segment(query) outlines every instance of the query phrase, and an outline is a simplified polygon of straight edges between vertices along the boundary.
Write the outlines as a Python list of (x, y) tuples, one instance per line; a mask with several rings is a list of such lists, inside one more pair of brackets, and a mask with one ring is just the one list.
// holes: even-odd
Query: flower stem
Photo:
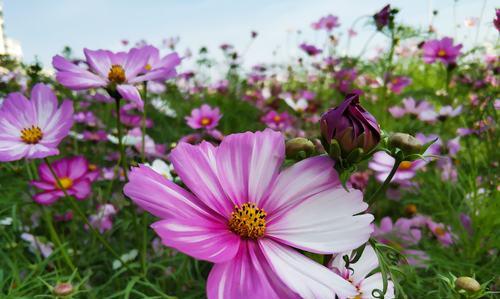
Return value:
[(398, 169), (401, 162), (402, 162), (400, 159), (396, 158), (392, 169), (388, 176), (385, 180), (378, 188), (370, 197), (367, 201), (369, 203), (371, 203), (381, 191), (384, 191), (391, 181)]
[(125, 155), (125, 150), (123, 144), (123, 137), (121, 120), (120, 111), (120, 98), (115, 98), (116, 108), (116, 125), (118, 133), (118, 143), (119, 147), (120, 157), (118, 164), (122, 163), (121, 164), (123, 169), (125, 179), (128, 180), (127, 167), (127, 163)]

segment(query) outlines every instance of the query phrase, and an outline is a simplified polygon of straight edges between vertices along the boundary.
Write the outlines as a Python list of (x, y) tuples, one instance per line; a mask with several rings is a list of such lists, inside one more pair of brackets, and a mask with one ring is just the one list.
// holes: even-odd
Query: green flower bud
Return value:
[(293, 159), (300, 158), (305, 158), (309, 156), (314, 153), (315, 149), (315, 145), (309, 140), (305, 138), (297, 137), (299, 138), (294, 138), (287, 141), (286, 142), (285, 146), (286, 150), (286, 156)]
[(456, 288), (460, 290), (464, 290), (468, 292), (477, 292), (482, 289), (481, 288), (480, 284), (474, 279), (470, 277), (460, 277), (456, 279), (455, 284)]
[(414, 137), (408, 134), (402, 133), (393, 133), (389, 138), (389, 146), (393, 148), (398, 148), (402, 150), (405, 155), (420, 154), (423, 148), (423, 147), (421, 143)]

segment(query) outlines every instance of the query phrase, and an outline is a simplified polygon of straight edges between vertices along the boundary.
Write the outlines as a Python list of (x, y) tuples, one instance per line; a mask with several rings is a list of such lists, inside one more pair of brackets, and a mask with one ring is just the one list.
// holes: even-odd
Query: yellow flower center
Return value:
[(108, 80), (114, 83), (120, 84), (126, 81), (125, 71), (122, 66), (118, 65), (114, 64), (116, 65), (112, 65), (110, 70), (108, 74)]
[(145, 64), (147, 65), (144, 67), (146, 71), (150, 71), (152, 68), (153, 67), (149, 64)]
[(200, 122), (202, 126), (206, 126), (211, 124), (212, 122), (213, 121), (209, 118), (205, 117), (203, 117)]
[(438, 51), (438, 56), (441, 57), (445, 57), (447, 54), (445, 50), (441, 49)]
[(36, 144), (42, 139), (43, 135), (42, 131), (41, 130), (38, 126), (32, 125), (31, 127), (25, 128), (21, 130), (21, 138), (25, 143), (30, 144)]
[(242, 207), (235, 206), (228, 224), (231, 231), (239, 235), (245, 239), (256, 239), (260, 238), (264, 235), (266, 227), (266, 222), (265, 218), (267, 214), (263, 209), (259, 209), (254, 203), (246, 203), (240, 206)]
[(281, 116), (277, 115), (273, 117), (273, 121), (277, 123), (281, 121)]
[(407, 170), (411, 168), (412, 164), (412, 162), (408, 161), (404, 161), (400, 163), (399, 169), (403, 170)]
[(73, 185), (73, 181), (72, 179), (67, 177), (62, 177), (64, 178), (60, 178), (59, 181), (61, 186), (58, 185), (56, 181), (56, 187), (60, 190), (62, 186), (62, 189), (66, 190), (72, 186)]
[(93, 171), (97, 169), (97, 166), (94, 164), (89, 164), (88, 166), (88, 170)]
[(434, 233), (438, 236), (443, 236), (447, 233), (446, 232), (442, 227), (437, 227), (436, 229), (435, 227)]

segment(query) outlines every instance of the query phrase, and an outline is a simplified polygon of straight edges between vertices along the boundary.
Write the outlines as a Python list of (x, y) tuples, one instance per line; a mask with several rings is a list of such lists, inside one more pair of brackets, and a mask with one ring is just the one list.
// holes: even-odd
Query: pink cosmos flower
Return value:
[[(117, 92), (122, 98), (133, 101), (139, 108), (143, 108), (143, 102), (137, 89), (134, 85), (141, 82), (152, 80), (159, 80), (175, 75), (175, 61), (169, 59), (165, 63), (156, 59), (149, 46), (140, 48), (133, 48), (127, 52), (119, 52), (115, 53), (105, 50), (94, 50), (84, 49), (84, 51), (89, 69), (85, 69), (76, 65), (59, 55), (53, 57), (52, 64), (57, 71), (56, 76), (57, 81), (66, 87), (75, 90), (83, 90), (93, 88), (102, 87), (107, 89), (112, 92)], [(156, 62), (154, 69), (147, 63)]]
[(423, 50), (423, 59), (425, 63), (431, 64), (436, 61), (440, 61), (446, 65), (456, 63), (456, 59), (460, 54), (461, 44), (453, 45), (453, 38), (446, 37), (439, 40), (430, 40), (424, 43), (422, 50)]
[[(353, 257), (353, 252), (346, 252), (338, 254), (330, 261), (329, 266), (333, 271), (355, 286), (357, 290), (356, 299), (370, 299), (374, 298), (373, 293), (374, 289), (383, 290), (383, 281), (382, 274), (378, 271), (370, 275), (372, 271), (378, 268), (379, 264), (377, 256), (374, 250), (371, 246), (366, 246), (359, 260), (354, 263), (350, 262), (347, 266), (344, 259), (345, 255), (351, 261)], [(383, 298), (390, 299), (395, 298), (393, 282), (389, 280), (386, 291)], [(339, 296), (339, 299), (346, 299), (346, 297)]]
[(400, 94), (404, 88), (410, 84), (411, 84), (412, 81), (411, 78), (403, 76), (399, 76), (393, 78), (389, 81), (388, 86), (391, 91), (396, 94)]
[(207, 104), (203, 104), (200, 108), (193, 109), (190, 116), (185, 117), (187, 123), (191, 128), (196, 129), (201, 129), (201, 128), (210, 130), (215, 128), (218, 124), (219, 120), (222, 118), (222, 114), (220, 112), (219, 108), (213, 108)]
[[(154, 79), (148, 79), (162, 82), (160, 81), (165, 81), (174, 77), (177, 75), (176, 67), (181, 63), (181, 59), (176, 52), (171, 53), (163, 57), (160, 57), (160, 52), (156, 47), (152, 46), (146, 46), (143, 48), (149, 51), (149, 58), (145, 66), (146, 74), (150, 73), (154, 73), (158, 72), (158, 74), (154, 74)], [(168, 70), (168, 72), (162, 71), (164, 70)]]
[(357, 294), (355, 287), (333, 272), (296, 251), (292, 247), (316, 253), (327, 254), (351, 250), (366, 242), (371, 232), (370, 224), (373, 218), (370, 214), (359, 214), (366, 210), (367, 204), (362, 201), (362, 193), (357, 190), (344, 191), (330, 158), (322, 156), (305, 159), (285, 170), (279, 171), (285, 157), (284, 136), (280, 133), (268, 129), (262, 132), (234, 134), (226, 136), (218, 148), (206, 142), (196, 146), (181, 142), (171, 153), (170, 159), (181, 180), (192, 192), (183, 189), (143, 164), (132, 170), (124, 191), (138, 206), (163, 219), (152, 225), (164, 244), (194, 257), (215, 263), (208, 278), (207, 295), (208, 299), (223, 298), (332, 298), (336, 295), (352, 297)]
[(50, 205), (57, 201), (60, 198), (65, 196), (62, 188), (70, 195), (74, 196), (78, 200), (82, 200), (88, 197), (91, 192), (91, 182), (97, 178), (98, 173), (93, 165), (89, 165), (87, 161), (84, 157), (78, 156), (76, 157), (59, 159), (51, 164), (62, 186), (61, 188), (45, 163), (40, 165), (38, 169), (40, 180), (31, 181), (31, 185), (32, 185), (44, 191), (35, 195), (33, 199), (36, 202), (43, 205)]
[(270, 129), (284, 131), (290, 128), (292, 124), (292, 120), (290, 115), (286, 112), (278, 113), (277, 111), (271, 110), (261, 118), (261, 121), (266, 124)]
[[(385, 152), (380, 151), (375, 153), (372, 159), (369, 163), (369, 168), (375, 171), (375, 176), (378, 181), (383, 182), (388, 177), (391, 170), (395, 162), (395, 159)], [(424, 166), (428, 163), (421, 159), (410, 162), (410, 161), (402, 161), (392, 180), (391, 183), (403, 184), (414, 177), (416, 175), (416, 171)]]
[(434, 112), (434, 107), (429, 102), (425, 101), (417, 101), (412, 98), (406, 98), (402, 100), (403, 104), (403, 107), (397, 106), (393, 106), (389, 108), (389, 111), (394, 118), (400, 118), (407, 114), (413, 115), (419, 117), (422, 113), (430, 111)]
[(316, 30), (324, 29), (327, 31), (331, 31), (332, 29), (340, 26), (340, 24), (338, 20), (338, 17), (330, 14), (326, 16), (319, 19), (318, 21), (311, 24), (312, 28)]
[(303, 43), (299, 45), (300, 48), (310, 56), (315, 56), (323, 52), (322, 51), (322, 50), (318, 48), (313, 45), (308, 44), (304, 43)]
[(106, 204), (99, 206), (97, 210), (97, 214), (92, 215), (89, 217), (89, 221), (91, 225), (101, 233), (101, 234), (111, 229), (113, 225), (113, 217), (117, 212), (114, 206), (110, 204)]
[(0, 108), (0, 161), (4, 162), (15, 161), (24, 158), (30, 159), (43, 158), (50, 156), (59, 154), (57, 147), (63, 138), (67, 136), (73, 124), (73, 107), (71, 101), (65, 99), (59, 108), (58, 103), (55, 93), (46, 85), (42, 84), (36, 84), (32, 90), (30, 100), (20, 93), (12, 93), (8, 95)]

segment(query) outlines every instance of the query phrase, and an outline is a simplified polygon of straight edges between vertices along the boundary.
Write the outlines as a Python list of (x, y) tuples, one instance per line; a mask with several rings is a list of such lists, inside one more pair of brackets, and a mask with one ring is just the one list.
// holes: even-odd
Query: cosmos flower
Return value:
[(270, 128), (274, 130), (276, 130), (285, 131), (291, 127), (292, 123), (292, 119), (290, 115), (286, 112), (279, 113), (275, 110), (271, 110), (262, 117), (261, 120), (264, 123)]
[(150, 164), (146, 163), (145, 165), (149, 167), (167, 179), (172, 181), (173, 179), (171, 171), (172, 171), (172, 166), (167, 164), (167, 163), (160, 159), (156, 159)]
[(322, 51), (322, 50), (317, 48), (313, 45), (308, 44), (304, 43), (303, 43), (299, 45), (300, 48), (310, 56), (315, 56), (323, 52)]
[(50, 156), (59, 154), (57, 147), (63, 138), (67, 136), (73, 124), (73, 107), (71, 101), (65, 99), (59, 108), (58, 103), (55, 93), (46, 85), (42, 84), (36, 84), (33, 88), (31, 94), (31, 100), (29, 100), (21, 93), (12, 93), (8, 95), (0, 109), (0, 161), (6, 162), (19, 160), (25, 158), (29, 159), (44, 158)]
[(411, 78), (404, 76), (396, 76), (398, 77), (394, 77), (389, 81), (388, 86), (391, 91), (396, 94), (400, 94), (404, 88), (408, 86), (412, 82)]
[(391, 13), (391, 9), (390, 5), (386, 5), (378, 12), (373, 16), (373, 18), (375, 22), (375, 24), (378, 30), (380, 30), (389, 24)]
[[(149, 80), (153, 80), (161, 82), (172, 78), (177, 75), (176, 67), (181, 63), (181, 59), (176, 52), (171, 53), (163, 57), (160, 57), (160, 52), (156, 47), (152, 46), (145, 46), (144, 49), (149, 52), (149, 58), (145, 66), (146, 74), (150, 74), (151, 73), (154, 78), (148, 79)], [(167, 69), (169, 71), (163, 71)]]
[(43, 205), (51, 205), (60, 198), (65, 196), (63, 189), (70, 195), (74, 196), (78, 200), (83, 200), (89, 196), (91, 192), (91, 182), (97, 178), (98, 174), (93, 166), (89, 164), (84, 157), (78, 156), (77, 157), (63, 158), (52, 162), (51, 165), (60, 181), (61, 185), (60, 187), (46, 163), (39, 165), (38, 171), (40, 180), (30, 181), (32, 185), (44, 191), (33, 196), (34, 201)]
[[(385, 152), (379, 151), (374, 154), (372, 159), (369, 163), (369, 168), (375, 171), (375, 175), (376, 179), (380, 182), (384, 182), (389, 175), (395, 162), (395, 159)], [(416, 172), (427, 164), (427, 162), (421, 159), (410, 162), (411, 161), (403, 161), (398, 168), (394, 176), (391, 181), (392, 183), (403, 184), (414, 177), (416, 174)]]
[[(53, 67), (57, 70), (56, 75), (57, 81), (66, 87), (75, 90), (82, 90), (100, 87), (107, 89), (111, 96), (120, 96), (125, 99), (133, 101), (139, 108), (143, 108), (143, 102), (138, 90), (134, 85), (135, 84), (151, 80), (160, 80), (175, 75), (176, 57), (167, 56), (165, 60), (156, 59), (150, 47), (146, 46), (141, 48), (133, 48), (127, 52), (119, 52), (115, 53), (105, 50), (94, 50), (84, 49), (88, 69), (82, 68), (76, 65), (59, 55), (54, 56), (52, 61)], [(149, 64), (150, 62), (155, 63), (155, 68)]]
[(340, 26), (340, 24), (337, 16), (333, 16), (331, 14), (321, 18), (316, 22), (312, 23), (311, 25), (313, 29), (318, 30), (324, 29), (327, 31), (331, 31), (332, 29)]
[(285, 143), (283, 134), (268, 129), (262, 132), (234, 134), (226, 136), (218, 148), (206, 142), (196, 146), (181, 142), (171, 153), (170, 159), (183, 183), (191, 192), (176, 185), (148, 167), (142, 165), (132, 170), (124, 191), (138, 206), (163, 219), (151, 225), (164, 244), (194, 257), (215, 263), (209, 275), (207, 283), (207, 295), (209, 299), (224, 298), (334, 298), (335, 294), (351, 298), (356, 295), (356, 288), (333, 272), (296, 251), (292, 247), (312, 252), (325, 254), (342, 252), (354, 249), (367, 241), (371, 233), (370, 224), (374, 216), (362, 213), (368, 206), (362, 200), (362, 193), (357, 190), (347, 191), (342, 187), (331, 160), (323, 156), (306, 159), (280, 172), (285, 156)]
[(89, 221), (92, 226), (93, 227), (98, 230), (101, 234), (111, 229), (113, 225), (113, 217), (117, 212), (115, 207), (111, 204), (105, 204), (97, 207), (97, 213), (89, 217)]
[(446, 37), (439, 40), (435, 39), (431, 40), (425, 42), (422, 48), (423, 54), (423, 59), (425, 63), (431, 64), (436, 61), (440, 61), (446, 65), (452, 64), (456, 63), (456, 59), (460, 54), (461, 44), (453, 45), (453, 38)]
[[(347, 266), (344, 259), (345, 255), (351, 261), (354, 257), (352, 252), (346, 252), (337, 254), (328, 265), (330, 269), (341, 276), (355, 286), (358, 292), (354, 298), (359, 299), (367, 299), (378, 298), (373, 295), (376, 289), (383, 291), (383, 280), (381, 272), (372, 273), (372, 271), (378, 268), (379, 264), (377, 256), (374, 250), (371, 246), (367, 245), (364, 250), (360, 258), (354, 263), (350, 262)], [(383, 297), (387, 299), (395, 298), (393, 281), (388, 281), (387, 289)], [(338, 299), (345, 299), (347, 298), (342, 296)]]
[(500, 32), (500, 9), (498, 8), (494, 11), (496, 12), (496, 16), (493, 22), (496, 29)]
[(194, 129), (201, 129), (201, 128), (210, 130), (215, 128), (218, 124), (220, 119), (222, 118), (222, 114), (220, 114), (219, 108), (213, 108), (207, 104), (203, 104), (200, 108), (193, 109), (190, 116), (186, 116), (185, 118), (189, 126)]
[(408, 114), (419, 117), (421, 114), (434, 112), (434, 107), (429, 102), (425, 101), (417, 101), (411, 97), (403, 99), (403, 106), (393, 106), (388, 109), (391, 114), (394, 118), (400, 118)]

